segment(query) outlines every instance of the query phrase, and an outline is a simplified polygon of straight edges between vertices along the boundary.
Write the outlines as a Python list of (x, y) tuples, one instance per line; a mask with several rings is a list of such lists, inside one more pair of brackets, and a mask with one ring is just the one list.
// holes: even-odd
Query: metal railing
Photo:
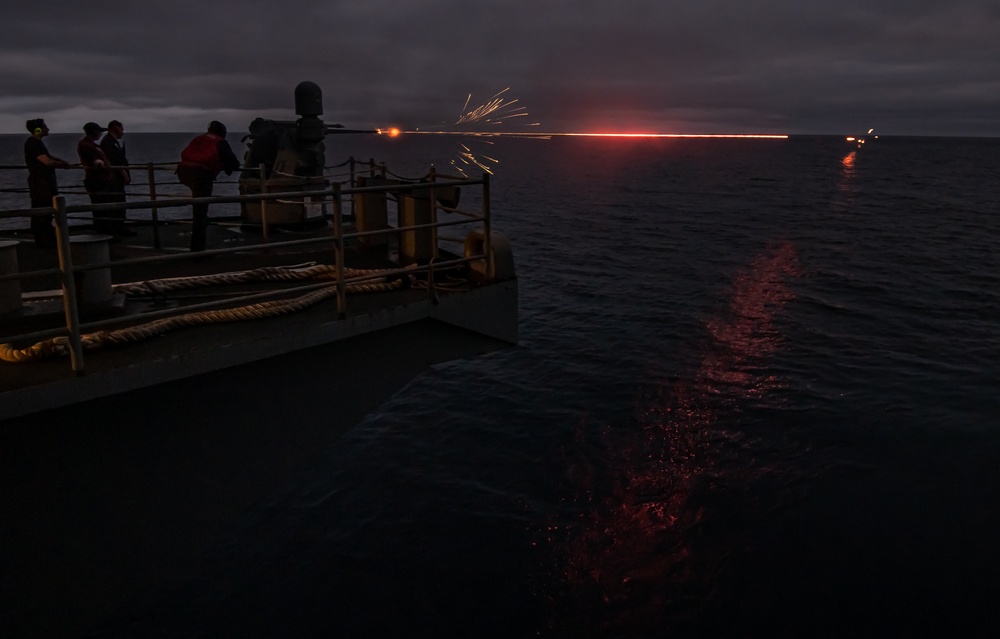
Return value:
[[(127, 195), (133, 202), (126, 206), (71, 205), (67, 205), (67, 214), (87, 213), (96, 210), (148, 209), (150, 213), (155, 248), (161, 248), (159, 209), (164, 208), (159, 205), (158, 199), (166, 194), (163, 189), (187, 191), (186, 187), (176, 180), (157, 180), (156, 173), (176, 174), (177, 162), (148, 162), (144, 164), (133, 164), (126, 166), (109, 166), (108, 169), (127, 169), (133, 172), (145, 172), (147, 182), (130, 181)], [(360, 176), (371, 177), (391, 175), (404, 181), (417, 182), (420, 178), (408, 178), (395, 175), (389, 171), (385, 162), (376, 162), (373, 157), (364, 162), (352, 156), (338, 164), (325, 166), (322, 178), (330, 183), (340, 183), (343, 188), (354, 188)], [(228, 185), (244, 182), (243, 176), (257, 174), (261, 184), (265, 183), (267, 174), (285, 176), (286, 174), (267, 170), (264, 164), (256, 167), (243, 167), (237, 171), (241, 177), (238, 181), (220, 180), (215, 184)], [(33, 208), (10, 208), (0, 211), (0, 220), (29, 216)], [(67, 188), (60, 188), (61, 193), (75, 197), (89, 195), (80, 181)], [(28, 189), (24, 187), (0, 188), (0, 193), (22, 193), (27, 197)], [(28, 168), (23, 165), (0, 165), (0, 171), (24, 171)], [(71, 164), (67, 170), (84, 172), (85, 167), (79, 164)], [(467, 180), (466, 175), (460, 177), (452, 176), (453, 180)], [(216, 202), (225, 203), (233, 201), (220, 198)], [(146, 187), (145, 193), (139, 192), (136, 187)], [(353, 214), (354, 202), (350, 199), (349, 205)], [(145, 195), (148, 201), (137, 201)], [(262, 232), (267, 233), (266, 225)]]
[[(493, 279), (490, 240), (489, 177), (486, 173), (478, 180), (439, 175), (433, 168), (423, 180), (362, 187), (355, 186), (355, 164), (351, 161), (350, 187), (344, 189), (339, 182), (322, 189), (191, 198), (193, 197), (158, 199), (152, 165), (147, 166), (150, 182), (149, 199), (116, 203), (67, 205), (65, 196), (54, 196), (52, 208), (0, 210), (0, 217), (22, 217), (33, 214), (54, 215), (59, 268), (4, 274), (0, 273), (0, 282), (59, 274), (65, 327), (9, 336), (7, 342), (26, 342), (67, 336), (72, 370), (77, 375), (84, 373), (83, 336), (89, 332), (198, 311), (282, 298), (294, 293), (305, 293), (330, 286), (328, 282), (242, 295), (206, 302), (83, 323), (79, 313), (80, 304), (76, 288), (77, 274), (92, 270), (127, 267), (142, 264), (166, 264), (208, 256), (331, 243), (334, 255), (337, 319), (345, 319), (347, 311), (347, 286), (394, 276), (426, 274), (428, 296), (436, 301), (438, 294), (434, 279), (437, 271), (483, 262), (486, 282)], [(155, 247), (160, 248), (158, 210), (201, 203), (211, 204), (261, 202), (263, 218), (266, 202), (277, 200), (316, 201), (328, 203), (332, 210), (332, 237), (315, 237), (273, 242), (268, 235), (266, 217), (263, 221), (263, 244), (117, 260), (79, 265), (73, 264), (68, 219), (73, 213), (144, 209), (151, 211)], [(400, 265), (371, 274), (345, 277), (345, 243), (352, 240), (456, 226), (481, 222), (483, 235), (482, 250), (438, 261), (439, 237), (434, 233), (433, 257), (424, 264)], [(344, 198), (367, 193), (381, 193), (398, 196), (422, 190), (430, 202), (431, 222), (403, 226), (397, 212), (398, 225), (364, 231), (345, 232)], [(436, 197), (437, 188), (482, 186), (482, 211), (477, 213), (441, 206)], [(438, 220), (438, 210), (453, 214), (460, 219)], [(376, 175), (373, 161), (370, 165), (370, 175)]]

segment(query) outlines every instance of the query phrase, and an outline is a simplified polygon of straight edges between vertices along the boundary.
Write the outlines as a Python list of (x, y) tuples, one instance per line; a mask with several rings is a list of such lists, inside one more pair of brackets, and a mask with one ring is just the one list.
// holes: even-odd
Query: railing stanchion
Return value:
[[(349, 157), (349, 184), (352, 189), (356, 187), (356, 163), (353, 155)], [(355, 198), (352, 194), (351, 201), (351, 214), (356, 220), (355, 202)]]
[(490, 202), (490, 187), (489, 174), (483, 173), (483, 219), (484, 231), (483, 250), (485, 254), (485, 264), (486, 280), (491, 283), (495, 277), (494, 268), (494, 263), (491, 257), (491, 225)]
[[(267, 209), (266, 200), (262, 198), (260, 201), (260, 207), (262, 228), (264, 243), (269, 244), (269, 227), (267, 217)], [(266, 192), (265, 173), (265, 164), (260, 162), (259, 166), (260, 194), (262, 195)]]
[(56, 232), (59, 264), (61, 275), (62, 293), (63, 303), (69, 337), (72, 370), (78, 375), (82, 375), (84, 371), (84, 364), (77, 297), (75, 283), (75, 274), (73, 268), (66, 215), (64, 196), (54, 196), (52, 205), (55, 210)]
[(428, 266), (428, 278), (427, 280), (428, 296), (435, 305), (439, 302), (439, 298), (436, 286), (435, 264), (436, 258), (432, 257), (429, 261)]
[(156, 204), (157, 196), (156, 190), (155, 175), (153, 164), (151, 162), (146, 165), (149, 187), (150, 207), (154, 248), (159, 249), (161, 248), (160, 230), (158, 216), (158, 208)]
[(346, 289), (344, 267), (344, 248), (343, 225), (343, 216), (341, 196), (341, 187), (339, 183), (334, 183), (333, 202), (336, 275), (337, 301), (337, 307), (338, 319), (344, 319), (346, 315)]
[(428, 198), (430, 210), (430, 223), (435, 225), (430, 231), (430, 235), (432, 242), (432, 246), (430, 247), (432, 260), (439, 255), (438, 229), (436, 225), (438, 221), (437, 214), (437, 201), (435, 188), (435, 184), (437, 175), (435, 166), (431, 164), (428, 175), (428, 181), (430, 185), (428, 192)]

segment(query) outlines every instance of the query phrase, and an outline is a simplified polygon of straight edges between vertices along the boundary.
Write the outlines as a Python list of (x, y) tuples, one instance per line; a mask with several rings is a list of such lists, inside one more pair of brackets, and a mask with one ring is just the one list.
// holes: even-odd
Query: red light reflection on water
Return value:
[(855, 181), (857, 152), (856, 150), (852, 150), (841, 159), (840, 178), (837, 182), (837, 190), (848, 199), (839, 202), (841, 204), (848, 204), (857, 193), (858, 188)]
[(794, 295), (785, 280), (798, 274), (796, 252), (791, 244), (781, 244), (766, 251), (736, 277), (728, 310), (706, 324), (711, 338), (696, 370), (688, 379), (656, 389), (660, 396), (640, 406), (638, 416), (639, 436), (625, 444), (624, 452), (617, 443), (608, 455), (606, 476), (600, 481), (587, 463), (573, 465), (577, 506), (584, 510), (580, 527), (571, 532), (565, 551), (564, 576), (571, 590), (599, 595), (606, 607), (600, 623), (641, 623), (636, 616), (654, 616), (667, 607), (690, 612), (691, 602), (680, 599), (708, 594), (720, 558), (718, 546), (704, 554), (692, 545), (693, 531), (701, 526), (706, 515), (703, 497), (719, 482), (739, 480), (740, 464), (746, 465), (746, 438), (733, 427), (742, 402), (763, 397), (777, 382), (763, 371), (769, 357), (781, 346), (782, 336), (774, 327), (775, 316)]

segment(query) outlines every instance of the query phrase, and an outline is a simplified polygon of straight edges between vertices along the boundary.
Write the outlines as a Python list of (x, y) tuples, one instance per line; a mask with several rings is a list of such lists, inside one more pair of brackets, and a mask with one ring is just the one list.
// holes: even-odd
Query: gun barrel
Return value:
[(382, 132), (377, 129), (373, 129), (369, 130), (365, 129), (346, 129), (341, 127), (327, 126), (326, 131), (327, 134), (378, 134)]

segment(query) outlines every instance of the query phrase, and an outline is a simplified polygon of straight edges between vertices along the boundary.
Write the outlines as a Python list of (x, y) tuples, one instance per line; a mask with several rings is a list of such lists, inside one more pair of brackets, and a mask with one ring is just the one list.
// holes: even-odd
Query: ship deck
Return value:
[[(427, 319), (458, 325), (473, 321), (466, 328), (480, 335), (482, 343), (472, 353), (495, 349), (517, 340), (505, 326), (516, 326), (516, 283), (512, 281), (484, 287), (438, 287), (430, 294), (423, 275), (413, 278), (413, 285), (394, 290), (348, 293), (344, 316), (340, 318), (334, 297), (296, 312), (277, 317), (178, 328), (146, 340), (85, 352), (83, 374), (74, 374), (67, 355), (19, 363), (1, 362), (0, 420), (257, 361)], [(210, 252), (196, 260), (171, 261), (169, 276), (178, 277), (245, 271), (266, 266), (291, 266), (314, 261), (328, 264), (334, 261), (332, 247), (325, 244), (304, 251), (301, 247), (275, 248), (265, 244), (259, 234), (243, 232), (238, 225), (212, 225), (209, 236), (209, 248), (248, 248), (245, 252), (214, 254)], [(19, 332), (66, 326), (60, 298), (46, 298), (42, 291), (54, 292), (60, 284), (56, 274), (29, 281), (23, 296), (34, 301), (21, 312), (0, 319), (0, 344)], [(184, 226), (161, 227), (161, 248), (153, 249), (151, 226), (137, 226), (138, 236), (109, 246), (111, 262), (150, 256), (186, 253)], [(168, 293), (168, 303), (179, 307), (231, 296), (287, 288), (291, 285), (257, 282), (228, 285), (208, 291), (199, 288)], [(58, 267), (55, 251), (36, 249), (30, 241), (21, 241), (17, 250), (21, 273)], [(113, 283), (138, 282), (164, 277), (164, 264), (134, 264), (110, 270)], [(81, 316), (81, 321), (123, 317), (141, 321), (136, 309), (150, 310), (151, 302), (125, 303), (116, 298), (114, 303)], [(388, 254), (378, 257), (353, 245), (345, 247), (345, 266), (371, 269), (396, 267)], [(308, 233), (279, 230), (277, 239), (296, 239)], [(493, 310), (488, 314), (467, 312), (483, 305)], [(444, 344), (434, 343), (431, 348), (444, 349)]]

